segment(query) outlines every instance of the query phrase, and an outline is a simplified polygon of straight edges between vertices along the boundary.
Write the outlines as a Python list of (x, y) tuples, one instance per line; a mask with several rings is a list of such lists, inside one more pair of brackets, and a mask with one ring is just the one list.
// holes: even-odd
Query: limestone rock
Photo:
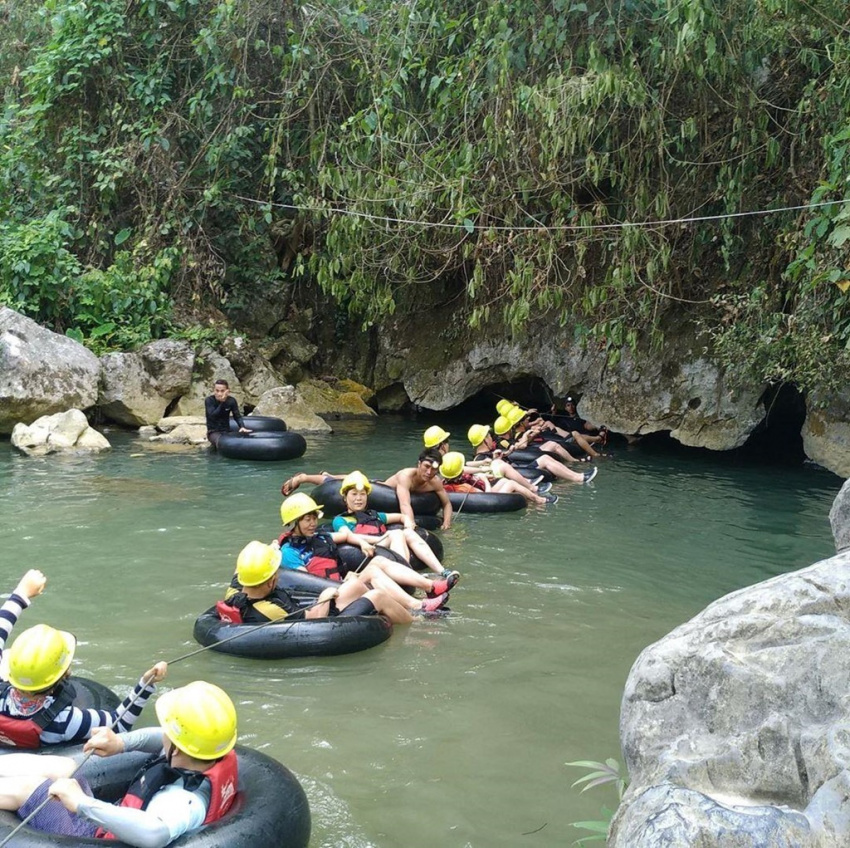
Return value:
[[(673, 438), (687, 445), (725, 451), (741, 446), (765, 415), (760, 400), (765, 387), (758, 385), (736, 390), (726, 387), (722, 371), (702, 353), (702, 344), (692, 338), (684, 338), (657, 357), (643, 357), (639, 360), (624, 348), (616, 365), (607, 365), (607, 353), (583, 348), (574, 339), (570, 329), (539, 328), (524, 339), (494, 338), (476, 342), (456, 357), (433, 363), (427, 355), (423, 366), (414, 368), (420, 352), (403, 367), (403, 384), (412, 402), (427, 409), (450, 409), (490, 385), (524, 379), (530, 373), (544, 380), (556, 396), (573, 390), (582, 394), (580, 414), (593, 424), (605, 424), (615, 432), (638, 435), (668, 430)], [(394, 344), (387, 334), (382, 334), (382, 353), (378, 361), (391, 383), (399, 379), (392, 374), (412, 354), (409, 338)]]
[(208, 447), (209, 443), (207, 439), (206, 422), (194, 423), (188, 421), (171, 426), (165, 431), (157, 435), (148, 437), (149, 442), (155, 444), (180, 445), (195, 447)]
[(349, 380), (347, 385), (340, 383), (335, 386), (321, 380), (308, 380), (297, 384), (297, 390), (311, 409), (319, 416), (326, 419), (343, 419), (376, 417), (376, 412), (365, 404), (363, 395), (369, 393), (368, 389)]
[(110, 444), (104, 436), (89, 426), (86, 416), (81, 410), (73, 409), (67, 411), (40, 417), (30, 425), (22, 423), (16, 424), (12, 432), (11, 442), (13, 446), (30, 456), (41, 456), (58, 452), (96, 452), (110, 449)]
[(631, 783), (612, 824), (608, 839), (610, 848), (652, 848), (673, 845), (700, 846), (704, 848), (774, 846), (825, 848), (850, 841), (850, 718), (848, 712), (850, 629), (850, 555), (848, 551), (799, 571), (729, 594), (640, 654), (630, 673), (622, 702), (620, 735)]
[(160, 433), (169, 433), (179, 426), (184, 425), (206, 427), (206, 421), (205, 416), (168, 416), (159, 420), (156, 425), (156, 430)]
[(804, 450), (808, 457), (842, 477), (850, 479), (850, 388), (826, 400), (815, 396), (809, 399), (807, 414), (802, 430)]
[(410, 404), (410, 400), (402, 384), (398, 383), (394, 383), (377, 392), (374, 398), (374, 402), (380, 412), (400, 412)]
[(829, 514), (832, 531), (834, 537), (836, 549), (839, 553), (850, 550), (850, 480), (846, 480), (834, 502)]
[(227, 380), (232, 394), (240, 405), (240, 410), (244, 412), (241, 384), (229, 360), (210, 348), (204, 348), (197, 357), (191, 384), (188, 389), (180, 398), (172, 411), (173, 416), (204, 416), (204, 399), (212, 393), (215, 380), (220, 379)]
[(163, 340), (147, 344), (137, 352), (105, 354), (101, 359), (103, 368), (99, 406), (106, 417), (118, 423), (136, 427), (155, 423), (160, 419), (168, 406), (175, 398), (189, 391), (191, 382), (194, 356), (191, 346), (183, 342)]
[(98, 358), (83, 346), (68, 337), (59, 335), (41, 327), (33, 321), (6, 307), (0, 306), (0, 433), (10, 433), (17, 422), (30, 423), (40, 417), (71, 408), (88, 409), (96, 403), (101, 367)]
[(304, 399), (293, 386), (285, 386), (272, 389), (264, 393), (253, 412), (257, 415), (270, 416), (282, 418), (286, 422), (288, 430), (301, 433), (328, 433), (333, 432), (331, 427), (312, 411)]

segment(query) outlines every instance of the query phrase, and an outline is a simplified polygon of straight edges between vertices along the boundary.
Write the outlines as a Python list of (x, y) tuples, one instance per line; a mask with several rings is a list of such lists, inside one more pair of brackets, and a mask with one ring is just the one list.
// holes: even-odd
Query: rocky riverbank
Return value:
[[(486, 339), (454, 332), (451, 317), (437, 311), (426, 318), (388, 318), (381, 330), (320, 347), (307, 339), (304, 322), (259, 341), (234, 336), (221, 350), (195, 349), (187, 341), (157, 340), (131, 353), (110, 353), (99, 358), (69, 338), (56, 335), (7, 308), (0, 308), (0, 433), (9, 433), (18, 421), (28, 424), (43, 415), (78, 407), (94, 419), (130, 427), (155, 426), (164, 416), (199, 416), (214, 378), (227, 378), (238, 401), (259, 413), (283, 417), (292, 429), (307, 433), (329, 428), (328, 421), (398, 410), (409, 404), (432, 410), (448, 410), (492, 386), (537, 379), (559, 397), (573, 392), (581, 396), (580, 413), (589, 420), (629, 437), (664, 432), (685, 445), (723, 451), (741, 447), (756, 430), (767, 426), (776, 398), (765, 385), (731, 386), (707, 352), (701, 336), (684, 328), (659, 354), (636, 356), (624, 348), (613, 366), (608, 352), (582, 347), (567, 329), (553, 324), (534, 326), (520, 339), (491, 333)], [(830, 398), (798, 398), (802, 411), (798, 430), (807, 456), (842, 477), (850, 476), (850, 391)], [(279, 317), (270, 308), (252, 322), (260, 334), (280, 325)], [(352, 375), (361, 381), (310, 377), (310, 372)]]
[(659, 848), (673, 845), (706, 848), (829, 848), (850, 843), (850, 724), (847, 719), (850, 678), (846, 660), (850, 644), (850, 480), (843, 485), (830, 514), (838, 555), (811, 566), (729, 594), (640, 654), (628, 678), (622, 704), (620, 735), (631, 783), (611, 826), (608, 843), (611, 848)]

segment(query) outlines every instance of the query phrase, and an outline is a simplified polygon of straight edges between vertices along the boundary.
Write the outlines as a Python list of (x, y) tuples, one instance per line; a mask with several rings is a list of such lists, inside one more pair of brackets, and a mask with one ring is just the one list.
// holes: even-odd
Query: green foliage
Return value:
[[(3, 298), (54, 325), (109, 344), (126, 344), (158, 330), (141, 305), (169, 298), (177, 315), (205, 304), (236, 306), (267, 290), (320, 288), (350, 320), (365, 326), (431, 306), (448, 306), (474, 329), (504, 324), (517, 333), (542, 316), (554, 317), (615, 362), (624, 349), (660, 345), (666, 325), (700, 318), (727, 365), (741, 376), (793, 381), (805, 388), (830, 388), (846, 364), (848, 321), (846, 251), (850, 236), (847, 201), (850, 56), (844, 0), (676, 0), (418, 0), (319, 0), (304, 7), (259, 0), (96, 0), (40, 4), (16, 0), (9, 21), (18, 39), (0, 44), (0, 69), (10, 73), (0, 116), (0, 276)], [(96, 308), (71, 295), (79, 288), (94, 304), (130, 297), (133, 332), (107, 329)], [(804, 215), (789, 210), (764, 217), (728, 217), (729, 213), (796, 206), (808, 198), (830, 204)]]
[[(610, 757), (604, 763), (593, 761), (577, 761), (565, 763), (567, 766), (589, 769), (589, 773), (579, 778), (571, 784), (571, 789), (582, 785), (581, 793), (598, 786), (609, 785), (615, 786), (617, 794), (617, 803), (621, 801), (628, 782), (626, 777), (620, 773), (620, 762)], [(575, 844), (606, 840), (614, 810), (603, 806), (600, 811), (603, 817), (599, 820), (573, 822), (572, 826), (579, 829), (591, 831), (591, 835), (585, 836), (575, 840)]]

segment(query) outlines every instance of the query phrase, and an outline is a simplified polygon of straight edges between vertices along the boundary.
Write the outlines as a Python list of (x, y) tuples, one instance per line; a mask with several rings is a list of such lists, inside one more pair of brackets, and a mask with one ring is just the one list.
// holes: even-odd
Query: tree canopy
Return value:
[(390, 314), (452, 299), (462, 325), (501, 324), (519, 332), (531, 319), (551, 315), (616, 358), (623, 346), (659, 345), (673, 322), (698, 321), (715, 353), (737, 374), (827, 391), (840, 383), (850, 362), (850, 289), (848, 180), (850, 20), (844, 0), (511, 0), (373, 0), (369, 3), (320, 0), (297, 6), (254, 0), (87, 0), (82, 2), (7, 0), (0, 7), (12, 36), (0, 48), (5, 97), (0, 122), (0, 300), (90, 343), (122, 347), (173, 331), (181, 303), (238, 303), (259, 288), (316, 285), (356, 322), (379, 323)]

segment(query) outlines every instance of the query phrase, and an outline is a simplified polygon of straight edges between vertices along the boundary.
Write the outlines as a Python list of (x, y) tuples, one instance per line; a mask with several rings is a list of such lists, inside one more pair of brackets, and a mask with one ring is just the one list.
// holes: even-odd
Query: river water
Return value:
[[(823, 470), (755, 465), (735, 457), (622, 445), (600, 463), (600, 474), (590, 486), (555, 486), (562, 499), (553, 506), (500, 516), (459, 515), (452, 530), (443, 534), (447, 564), (464, 574), (451, 596), (452, 616), (399, 628), (388, 643), (360, 654), (315, 660), (268, 662), (242, 660), (207, 652), (172, 666), (167, 683), (178, 686), (200, 677), (224, 685), (238, 704), (241, 740), (283, 761), (298, 774), (309, 796), (313, 817), (313, 846), (363, 848), (506, 848), (568, 845), (583, 834), (570, 823), (598, 817), (601, 805), (614, 806), (614, 793), (603, 787), (580, 796), (570, 785), (582, 772), (564, 764), (572, 760), (618, 758), (618, 705), (629, 668), (640, 651), (717, 598), (736, 589), (812, 563), (834, 553), (827, 513), (842, 481)], [(343, 472), (356, 467), (380, 477), (416, 460), (423, 428), (434, 422), (384, 419), (376, 423), (340, 422), (333, 436), (309, 438), (307, 455), (292, 463), (236, 463), (211, 454), (155, 453), (129, 433), (109, 432), (115, 450), (97, 457), (27, 459), (0, 442), (0, 512), (5, 592), (28, 566), (44, 569), (50, 583), (19, 627), (45, 621), (76, 633), (80, 641), (74, 669), (125, 693), (149, 664), (191, 651), (195, 616), (221, 596), (242, 545), (255, 537), (269, 542), (279, 531), (280, 482), (297, 470)], [(141, 723), (155, 722), (150, 709)]]

